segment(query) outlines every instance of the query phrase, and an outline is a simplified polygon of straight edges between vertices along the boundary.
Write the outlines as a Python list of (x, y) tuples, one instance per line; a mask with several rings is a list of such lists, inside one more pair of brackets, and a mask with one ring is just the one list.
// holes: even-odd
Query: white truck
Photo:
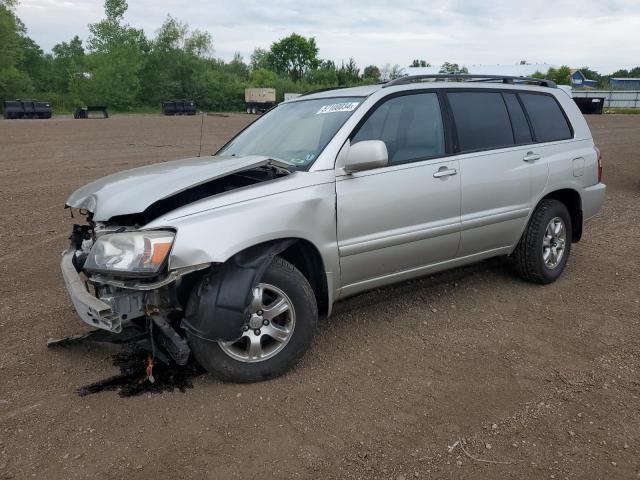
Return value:
[(253, 114), (263, 113), (276, 105), (276, 90), (273, 88), (245, 88), (245, 99), (246, 113)]

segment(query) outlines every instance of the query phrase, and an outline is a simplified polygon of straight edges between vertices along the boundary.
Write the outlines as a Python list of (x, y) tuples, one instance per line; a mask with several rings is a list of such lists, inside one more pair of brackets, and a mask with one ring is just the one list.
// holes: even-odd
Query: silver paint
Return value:
[[(278, 179), (223, 193), (183, 206), (152, 221), (142, 228), (173, 228), (177, 233), (169, 261), (169, 271), (212, 263), (224, 262), (236, 253), (258, 243), (281, 238), (299, 238), (312, 244), (321, 256), (329, 289), (329, 302), (369, 289), (513, 252), (540, 198), (558, 190), (569, 189), (580, 193), (585, 220), (596, 214), (604, 201), (605, 185), (597, 181), (597, 160), (588, 126), (572, 99), (561, 90), (541, 87), (474, 83), (473, 88), (539, 91), (554, 95), (570, 118), (574, 131), (574, 139), (465, 154), (349, 173), (344, 169), (350, 146), (347, 138), (374, 104), (388, 95), (404, 91), (469, 88), (468, 82), (436, 82), (389, 87), (369, 86), (318, 93), (290, 100), (294, 102), (314, 98), (366, 96), (359, 107), (336, 134), (308, 171), (299, 171)], [(267, 163), (267, 157), (201, 157), (139, 168), (107, 177), (83, 187), (70, 197), (68, 205), (93, 211), (95, 220), (106, 221), (112, 216), (143, 211), (151, 203), (203, 182)], [(583, 159), (578, 170), (582, 174), (575, 176), (577, 158)]]

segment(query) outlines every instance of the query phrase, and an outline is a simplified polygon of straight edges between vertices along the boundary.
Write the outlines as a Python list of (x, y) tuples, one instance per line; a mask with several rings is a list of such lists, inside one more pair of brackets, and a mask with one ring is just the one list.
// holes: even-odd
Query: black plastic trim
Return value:
[(296, 242), (296, 239), (283, 239), (256, 245), (236, 254), (224, 263), (212, 269), (192, 292), (181, 327), (193, 335), (208, 341), (230, 341), (238, 339), (242, 334), (242, 326), (246, 323), (248, 315), (247, 308), (250, 304), (252, 289), (260, 280), (274, 257)]

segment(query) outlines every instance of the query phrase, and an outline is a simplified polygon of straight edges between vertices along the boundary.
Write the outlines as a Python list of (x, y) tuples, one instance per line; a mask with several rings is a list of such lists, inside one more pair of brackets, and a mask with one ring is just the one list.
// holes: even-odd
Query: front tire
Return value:
[(515, 267), (518, 274), (527, 281), (540, 284), (548, 284), (554, 282), (562, 273), (566, 265), (571, 249), (571, 235), (572, 229), (571, 218), (567, 208), (563, 203), (552, 199), (547, 199), (540, 202), (533, 215), (514, 253)]
[(242, 336), (237, 340), (229, 342), (206, 341), (187, 332), (187, 338), (195, 358), (208, 372), (225, 381), (242, 383), (266, 380), (281, 375), (295, 365), (311, 344), (316, 328), (318, 315), (316, 299), (309, 283), (299, 270), (283, 259), (276, 256), (258, 284), (253, 288), (253, 297), (249, 309), (251, 316), (244, 327)]

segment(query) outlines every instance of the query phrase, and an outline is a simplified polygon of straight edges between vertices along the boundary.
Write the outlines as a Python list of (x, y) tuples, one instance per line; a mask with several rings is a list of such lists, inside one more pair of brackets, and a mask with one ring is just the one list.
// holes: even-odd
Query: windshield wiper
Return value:
[(293, 163), (285, 160), (269, 156), (268, 165), (280, 170), (284, 170), (289, 173), (296, 169), (297, 166)]

